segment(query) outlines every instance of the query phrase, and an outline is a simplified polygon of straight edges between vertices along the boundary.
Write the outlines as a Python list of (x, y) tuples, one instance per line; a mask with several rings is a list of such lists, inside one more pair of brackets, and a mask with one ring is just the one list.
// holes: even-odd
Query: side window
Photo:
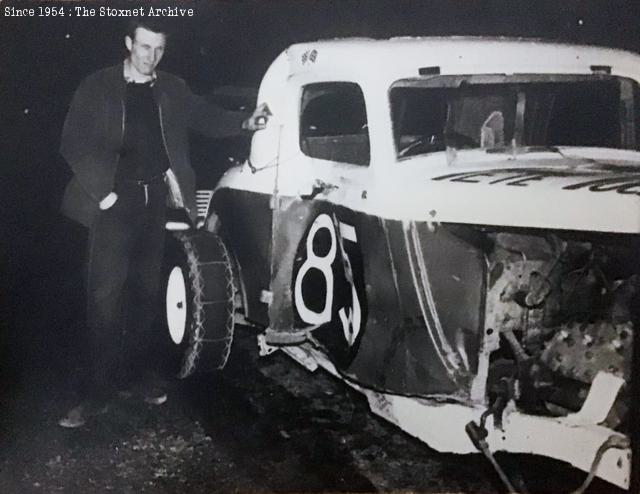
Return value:
[(366, 111), (364, 99), (361, 89), (357, 84), (344, 82), (309, 84), (303, 88), (300, 121), (300, 148), (305, 155), (316, 158), (367, 166), (370, 160), (370, 150)]

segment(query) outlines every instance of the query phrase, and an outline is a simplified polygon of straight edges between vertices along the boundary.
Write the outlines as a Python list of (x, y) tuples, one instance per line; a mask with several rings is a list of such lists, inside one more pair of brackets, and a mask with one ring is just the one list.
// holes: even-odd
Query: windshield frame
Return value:
[[(640, 84), (632, 78), (602, 73), (578, 74), (562, 74), (520, 73), (516, 74), (464, 74), (438, 75), (404, 78), (393, 82), (389, 87), (387, 94), (393, 144), (396, 158), (399, 162), (423, 156), (444, 152), (450, 149), (460, 150), (487, 151), (491, 148), (458, 148), (446, 145), (445, 149), (402, 156), (396, 127), (397, 123), (394, 113), (394, 106), (392, 98), (392, 91), (397, 88), (454, 89), (467, 86), (498, 85), (521, 85), (541, 83), (562, 83), (610, 81), (619, 83), (620, 97), (620, 111), (621, 139), (628, 144), (624, 147), (607, 148), (607, 149), (640, 151), (640, 145), (640, 110), (640, 102), (636, 102), (636, 98), (640, 98)], [(511, 143), (505, 146), (505, 150), (531, 147), (516, 141), (516, 147)], [(554, 150), (564, 146), (551, 144), (547, 147)], [(538, 149), (545, 146), (537, 146)]]

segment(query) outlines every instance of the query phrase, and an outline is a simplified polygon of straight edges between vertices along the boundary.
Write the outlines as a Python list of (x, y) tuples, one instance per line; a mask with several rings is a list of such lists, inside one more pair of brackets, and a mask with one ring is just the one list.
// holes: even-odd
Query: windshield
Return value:
[(636, 149), (636, 135), (634, 101), (637, 90), (634, 81), (608, 76), (532, 76), (527, 79), (523, 76), (499, 76), (499, 83), (490, 76), (442, 76), (426, 80), (403, 80), (393, 85), (390, 92), (392, 118), (396, 148), (399, 158), (440, 151), (447, 148), (466, 149), (478, 148), (496, 152), (505, 151), (511, 148), (552, 148), (556, 146), (579, 146)]

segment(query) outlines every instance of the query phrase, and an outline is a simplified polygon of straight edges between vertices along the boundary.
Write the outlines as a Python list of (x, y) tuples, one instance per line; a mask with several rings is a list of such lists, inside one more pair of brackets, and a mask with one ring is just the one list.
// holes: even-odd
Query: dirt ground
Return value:
[[(254, 337), (240, 332), (234, 346), (235, 356), (223, 373), (170, 383), (169, 402), (159, 407), (123, 398), (112, 403), (108, 412), (80, 430), (61, 429), (56, 422), (74, 399), (55, 373), (44, 372), (24, 378), (20, 386), (5, 394), (0, 424), (0, 493), (88, 493), (319, 492), (370, 492), (481, 493), (504, 492), (489, 464), (480, 455), (462, 456), (440, 454), (371, 414), (363, 397), (320, 370), (313, 375), (280, 353), (258, 360)], [(567, 492), (581, 483), (582, 475), (553, 462), (527, 462), (524, 472), (538, 481), (533, 492)], [(609, 486), (595, 483), (591, 492), (612, 492)]]

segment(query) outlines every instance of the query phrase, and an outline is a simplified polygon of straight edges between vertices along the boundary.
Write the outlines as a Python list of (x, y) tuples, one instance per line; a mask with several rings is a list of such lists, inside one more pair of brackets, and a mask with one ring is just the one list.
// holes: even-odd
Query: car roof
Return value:
[(291, 45), (282, 55), (288, 60), (288, 75), (305, 74), (322, 78), (338, 78), (355, 81), (382, 78), (388, 81), (417, 76), (420, 68), (436, 71), (442, 74), (517, 73), (547, 73), (584, 74), (593, 72), (593, 66), (610, 67), (611, 74), (640, 80), (640, 56), (631, 52), (618, 49), (550, 42), (537, 39), (495, 38), (481, 37), (399, 37), (387, 39), (347, 38), (308, 42)]

